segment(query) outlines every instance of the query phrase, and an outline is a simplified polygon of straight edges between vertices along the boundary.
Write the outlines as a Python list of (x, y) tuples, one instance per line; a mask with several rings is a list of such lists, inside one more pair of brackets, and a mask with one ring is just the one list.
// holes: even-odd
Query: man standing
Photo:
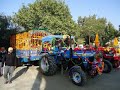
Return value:
[(2, 60), (6, 53), (6, 51), (4, 47), (1, 47), (0, 56), (0, 76), (4, 75), (3, 74), (2, 61)]
[(2, 67), (3, 66), (5, 62), (4, 72), (5, 84), (10, 83), (12, 83), (11, 78), (12, 80), (13, 71), (14, 73), (16, 58), (15, 60), (15, 55), (13, 53), (13, 49), (14, 48), (10, 47), (8, 48), (8, 52), (3, 59)]

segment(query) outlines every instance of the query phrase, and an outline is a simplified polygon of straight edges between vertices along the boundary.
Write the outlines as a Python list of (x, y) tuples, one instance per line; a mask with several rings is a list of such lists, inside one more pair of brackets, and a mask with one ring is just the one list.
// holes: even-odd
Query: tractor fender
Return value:
[(81, 67), (76, 65), (77, 66), (74, 66), (70, 68), (68, 73), (69, 73), (70, 76), (72, 72), (72, 71), (76, 69), (78, 69), (82, 70)]
[(43, 56), (47, 56), (49, 54), (47, 53), (42, 53), (39, 55), (40, 59), (41, 60)]

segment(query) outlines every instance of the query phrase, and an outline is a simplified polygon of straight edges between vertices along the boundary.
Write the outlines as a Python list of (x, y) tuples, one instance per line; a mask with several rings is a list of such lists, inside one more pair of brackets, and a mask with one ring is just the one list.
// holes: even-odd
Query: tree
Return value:
[[(4, 46), (5, 47), (9, 47), (10, 46), (9, 43), (10, 45), (9, 39), (10, 41), (10, 35), (15, 33), (16, 29), (11, 26), (13, 24), (9, 21), (11, 21), (11, 17), (9, 16), (5, 16), (4, 14), (0, 14), (0, 47)], [(10, 29), (10, 27), (11, 27), (11, 28)]]
[[(115, 36), (114, 33), (116, 31), (112, 24), (113, 23), (108, 22), (108, 25), (107, 22), (106, 18), (97, 18), (96, 15), (94, 15), (87, 17), (85, 17), (81, 18), (83, 17), (78, 17), (78, 24), (81, 28), (81, 32), (80, 30), (81, 34), (81, 37), (84, 37), (88, 45), (90, 42), (93, 42), (93, 37), (95, 37), (95, 34), (98, 33), (100, 38), (101, 44), (103, 41), (103, 37), (104, 39), (104, 43), (108, 41), (108, 39), (111, 39)], [(111, 38), (108, 38), (109, 37)]]
[(8, 25), (7, 17), (2, 14), (0, 14), (0, 32), (2, 30), (6, 30), (9, 24)]
[(48, 28), (49, 32), (53, 33), (52, 34), (61, 32), (65, 34), (72, 33), (70, 34), (75, 34), (75, 29), (76, 31), (78, 27), (77, 25), (72, 19), (72, 17), (70, 13), (69, 9), (67, 5), (64, 4), (66, 3), (61, 0), (37, 0), (32, 4), (26, 5), (28, 6), (23, 5), (21, 9), (19, 9), (19, 11), (15, 14), (13, 19), (15, 23), (16, 23), (21, 26), (23, 26), (26, 30), (30, 30), (34, 28)]

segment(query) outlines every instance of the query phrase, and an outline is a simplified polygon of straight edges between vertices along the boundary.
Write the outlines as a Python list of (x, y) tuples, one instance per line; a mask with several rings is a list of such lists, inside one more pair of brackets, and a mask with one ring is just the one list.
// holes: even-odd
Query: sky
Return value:
[[(67, 4), (69, 8), (74, 21), (77, 21), (78, 17), (81, 16), (82, 16), (82, 17), (91, 15), (96, 14), (98, 18), (99, 17), (104, 17), (114, 25), (117, 30), (118, 28), (118, 27), (120, 24), (120, 7), (119, 3), (120, 5), (120, 0), (65, 0), (66, 4), (66, 6)], [(29, 3), (32, 3), (36, 0), (0, 0), (0, 13), (2, 13), (6, 15), (12, 15), (10, 16), (14, 15), (14, 12), (18, 12), (18, 11), (22, 6), (23, 4), (26, 5)]]

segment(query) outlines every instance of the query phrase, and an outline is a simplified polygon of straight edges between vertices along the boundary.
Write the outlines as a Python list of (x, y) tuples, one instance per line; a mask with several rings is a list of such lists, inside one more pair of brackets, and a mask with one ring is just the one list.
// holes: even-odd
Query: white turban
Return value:
[(13, 50), (12, 46), (11, 48), (10, 46), (8, 49), (8, 52), (12, 52)]

